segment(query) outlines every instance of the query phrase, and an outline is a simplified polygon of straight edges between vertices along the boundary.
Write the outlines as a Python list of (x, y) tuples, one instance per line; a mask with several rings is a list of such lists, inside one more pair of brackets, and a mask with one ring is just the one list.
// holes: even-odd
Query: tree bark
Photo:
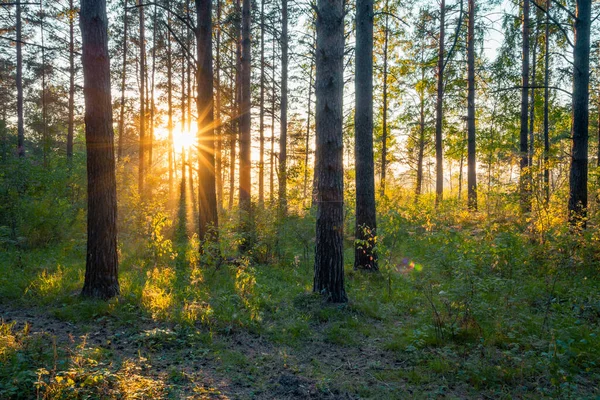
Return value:
[(382, 142), (381, 165), (380, 188), (380, 196), (384, 198), (386, 186), (387, 153), (388, 127), (387, 123), (388, 103), (388, 84), (387, 80), (388, 72), (388, 49), (389, 41), (388, 0), (385, 1), (385, 29), (383, 63), (383, 95), (382, 126)]
[(589, 102), (590, 36), (591, 14), (591, 0), (576, 0), (575, 38), (573, 56), (573, 113), (572, 142), (569, 199), (568, 207), (569, 213), (569, 220), (572, 225), (579, 225), (584, 229), (586, 224), (588, 195), (587, 183), (588, 179), (588, 146)]
[(280, 139), (279, 143), (280, 147), (279, 158), (279, 208), (280, 216), (284, 217), (287, 213), (287, 134), (288, 82), (288, 11), (287, 0), (282, 0), (282, 22), (281, 45), (282, 54), (281, 57), (282, 61), (281, 70), (281, 92), (280, 115)]
[(344, 45), (344, 0), (317, 0), (316, 88), (316, 174), (318, 174), (315, 269), (313, 292), (322, 294), (329, 302), (348, 302), (344, 284), (343, 239), (343, 145), (342, 137), (343, 121), (343, 67)]
[(199, 214), (199, 237), (201, 245), (207, 240), (216, 240), (216, 229), (218, 225), (218, 216), (216, 190), (215, 161), (213, 85), (212, 44), (212, 0), (196, 0), (197, 25), (196, 36), (197, 62), (197, 114), (199, 161), (198, 173), (199, 177), (198, 192)]
[(69, 89), (68, 112), (68, 124), (67, 139), (66, 152), (69, 163), (72, 161), (73, 153), (74, 123), (74, 114), (75, 74), (75, 69), (74, 60), (75, 56), (74, 51), (74, 21), (76, 16), (76, 12), (74, 7), (73, 0), (69, 0), (69, 56)]
[(153, 162), (154, 131), (155, 129), (155, 75), (156, 67), (157, 27), (157, 8), (155, 4), (154, 8), (153, 23), (153, 31), (152, 38), (153, 42), (152, 51), (152, 62), (150, 94), (150, 131), (148, 137), (148, 173), (151, 173)]
[(545, 40), (545, 56), (544, 91), (544, 120), (543, 124), (544, 136), (544, 164), (543, 168), (544, 174), (544, 196), (546, 203), (549, 203), (550, 197), (550, 188), (549, 184), (550, 180), (549, 159), (550, 144), (549, 141), (549, 88), (550, 58), (549, 47), (550, 21), (549, 16), (551, 0), (546, 0)]
[(216, 37), (216, 42), (215, 51), (216, 49), (215, 62), (216, 87), (215, 94), (215, 135), (216, 145), (215, 156), (216, 168), (215, 172), (216, 178), (217, 202), (217, 208), (222, 210), (223, 202), (223, 167), (222, 156), (223, 148), (221, 114), (221, 75), (220, 77), (221, 61), (221, 0), (217, 0), (216, 5), (217, 8), (216, 13), (217, 22)]
[(110, 65), (108, 47), (106, 4), (105, 0), (81, 0), (80, 23), (82, 35), (85, 111), (88, 189), (88, 234), (85, 281), (82, 292), (82, 296), (105, 299), (119, 295), (117, 241), (117, 209), (115, 168), (112, 119), (112, 105), (110, 79)]
[(356, 200), (355, 251), (354, 268), (374, 271), (378, 270), (377, 261), (377, 256), (374, 250), (376, 235), (376, 217), (373, 146), (373, 0), (357, 0), (356, 7), (355, 96), (355, 170)]
[(521, 102), (520, 125), (520, 194), (521, 208), (523, 212), (529, 212), (531, 209), (530, 199), (531, 181), (528, 141), (528, 125), (529, 99), (528, 95), (529, 91), (529, 66), (530, 62), (529, 57), (529, 30), (530, 20), (529, 16), (530, 4), (530, 0), (523, 0), (522, 33), (522, 75)]
[(436, 174), (436, 197), (435, 202), (436, 206), (440, 203), (443, 198), (443, 188), (444, 184), (443, 169), (443, 138), (442, 134), (443, 114), (444, 79), (445, 36), (445, 15), (446, 11), (445, 0), (441, 0), (440, 9), (440, 26), (438, 50), (437, 71), (437, 87), (436, 110), (435, 135)]
[(260, 61), (260, 89), (259, 112), (259, 183), (258, 181), (259, 206), (264, 208), (264, 155), (265, 145), (264, 122), (265, 85), (265, 0), (261, 0), (260, 23), (260, 44), (261, 48)]
[(272, 48), (272, 86), (271, 109), (271, 132), (270, 155), (270, 202), (272, 206), (274, 203), (274, 198), (275, 192), (274, 188), (275, 174), (275, 165), (274, 161), (275, 155), (275, 116), (276, 94), (275, 69), (275, 58), (276, 44), (275, 35), (273, 35)]
[(18, 135), (17, 152), (19, 157), (25, 157), (24, 131), (24, 119), (23, 96), (23, 90), (22, 71), (23, 67), (22, 54), (22, 33), (21, 2), (20, 0), (16, 0), (16, 56), (17, 60), (16, 71), (17, 105), (17, 129)]
[(121, 99), (120, 103), (119, 132), (117, 155), (118, 160), (122, 160), (123, 154), (124, 136), (125, 128), (124, 123), (125, 119), (124, 111), (125, 113), (125, 91), (127, 67), (127, 59), (128, 37), (128, 12), (127, 1), (124, 0), (124, 25), (123, 50), (122, 72), (121, 81)]
[[(174, 194), (174, 160), (173, 153), (174, 149), (173, 136), (173, 98), (172, 81), (173, 75), (172, 54), (171, 33), (168, 29), (167, 36), (167, 86), (168, 120), (167, 124), (168, 134), (168, 146), (169, 182), (169, 195), (172, 200)], [(171, 21), (169, 16), (166, 23), (170, 25)], [(170, 1), (167, 0), (167, 7), (170, 7)]]
[(468, 26), (467, 51), (467, 84), (468, 88), (467, 107), (467, 119), (468, 149), (467, 153), (468, 174), (467, 179), (468, 201), (468, 208), (473, 211), (477, 211), (477, 187), (476, 164), (476, 142), (475, 119), (475, 71), (474, 38), (475, 0), (468, 0), (469, 15)]
[[(417, 201), (422, 192), (423, 172), (424, 149), (425, 147), (425, 94), (423, 88), (423, 92), (419, 94), (420, 99), (419, 120), (419, 134), (418, 138), (417, 171), (415, 194), (415, 201)], [(424, 65), (424, 61), (422, 58), (422, 82), (424, 79), (425, 72)]]
[[(145, 167), (145, 143), (146, 145), (145, 130), (146, 115), (145, 104), (145, 34), (144, 6), (138, 7), (139, 17), (139, 32), (140, 70), (140, 113), (139, 117), (140, 121), (139, 128), (139, 156), (138, 179), (138, 189), (141, 199), (144, 199)], [(138, 6), (143, 4), (142, 0), (138, 0)]]
[(242, 48), (241, 71), (241, 104), (240, 123), (240, 165), (239, 194), (240, 208), (249, 216), (251, 212), (251, 96), (251, 43), (250, 38), (251, 12), (251, 4), (250, 0), (242, 0)]

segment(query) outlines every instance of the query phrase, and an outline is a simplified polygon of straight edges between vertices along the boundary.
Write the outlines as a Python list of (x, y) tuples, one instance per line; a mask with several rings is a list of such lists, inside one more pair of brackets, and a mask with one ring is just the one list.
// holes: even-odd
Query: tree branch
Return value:
[[(547, 87), (543, 85), (539, 86), (530, 86), (524, 87), (520, 85), (519, 86), (515, 86), (504, 88), (500, 88), (493, 91), (494, 93), (511, 90), (522, 89), (524, 88), (529, 89), (543, 89)], [(572, 96), (572, 92), (569, 92), (569, 91), (559, 87), (553, 86), (547, 86), (548, 89), (552, 89), (555, 90), (560, 91), (569, 95), (570, 96)]]

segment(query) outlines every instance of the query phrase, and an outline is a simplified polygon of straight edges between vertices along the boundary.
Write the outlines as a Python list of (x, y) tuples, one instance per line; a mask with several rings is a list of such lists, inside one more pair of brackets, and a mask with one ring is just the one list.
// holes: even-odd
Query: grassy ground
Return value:
[[(589, 399), (600, 398), (600, 248), (594, 227), (579, 238), (555, 223), (552, 228), (531, 229), (506, 215), (468, 216), (450, 209), (437, 212), (412, 205), (386, 208), (380, 217), (380, 274), (362, 274), (346, 268), (347, 290), (351, 301), (346, 305), (327, 305), (312, 293), (312, 233), (314, 218), (291, 218), (281, 226), (279, 236), (265, 233), (273, 228), (257, 225), (256, 245), (248, 258), (237, 258), (231, 251), (239, 237), (223, 234), (223, 250), (228, 261), (217, 266), (209, 256), (197, 257), (195, 240), (186, 240), (185, 228), (171, 227), (178, 239), (167, 241), (169, 226), (160, 215), (151, 221), (153, 233), (147, 241), (121, 235), (121, 296), (107, 303), (82, 300), (77, 296), (83, 282), (85, 241), (77, 238), (41, 250), (8, 248), (0, 256), (0, 398), (221, 398), (225, 399), (358, 398), (566, 398)], [(351, 263), (351, 240), (347, 244), (347, 264)]]

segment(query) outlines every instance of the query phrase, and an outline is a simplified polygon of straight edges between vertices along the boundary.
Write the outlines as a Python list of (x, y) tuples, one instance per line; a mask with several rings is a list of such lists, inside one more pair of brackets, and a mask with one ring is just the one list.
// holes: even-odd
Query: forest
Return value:
[(589, 0), (0, 0), (0, 399), (600, 399), (600, 1)]

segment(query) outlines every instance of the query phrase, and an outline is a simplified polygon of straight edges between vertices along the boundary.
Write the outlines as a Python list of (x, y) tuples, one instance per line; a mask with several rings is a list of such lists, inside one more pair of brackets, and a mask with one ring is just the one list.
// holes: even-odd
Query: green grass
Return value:
[[(174, 398), (187, 395), (209, 398), (228, 394), (234, 398), (272, 398), (302, 391), (324, 396), (348, 395), (362, 398), (463, 397), (526, 398), (597, 398), (600, 394), (600, 285), (594, 230), (577, 239), (557, 226), (542, 244), (528, 233), (517, 233), (517, 221), (498, 222), (491, 218), (471, 222), (463, 214), (448, 210), (435, 214), (430, 210), (419, 211), (406, 205), (406, 209), (387, 209), (380, 218), (380, 274), (362, 274), (347, 266), (346, 281), (350, 302), (346, 305), (328, 305), (311, 292), (312, 276), (304, 240), (289, 228), (274, 246), (271, 236), (258, 234), (257, 256), (216, 267), (209, 259), (195, 255), (196, 241), (174, 242), (172, 247), (130, 239), (121, 243), (121, 296), (106, 303), (80, 299), (78, 292), (83, 283), (84, 253), (82, 243), (70, 241), (42, 249), (18, 250), (10, 248), (0, 254), (0, 302), (24, 314), (32, 310), (32, 329), (4, 322), (0, 326), (0, 398), (31, 398), (40, 394), (48, 398), (103, 396)], [(99, 343), (36, 331), (36, 318), (49, 318), (74, 325), (80, 334), (101, 335)], [(311, 231), (313, 217), (291, 219), (298, 231)], [(226, 233), (221, 238), (227, 252), (236, 237)], [(168, 249), (156, 257), (155, 248)]]

